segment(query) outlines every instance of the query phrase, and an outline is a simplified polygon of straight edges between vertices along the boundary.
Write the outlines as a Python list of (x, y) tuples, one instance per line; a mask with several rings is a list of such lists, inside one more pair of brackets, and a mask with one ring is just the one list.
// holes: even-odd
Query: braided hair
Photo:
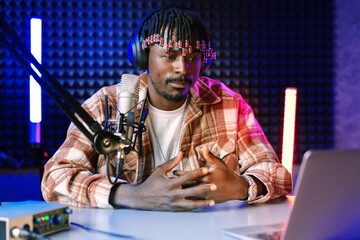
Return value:
[[(191, 42), (193, 38), (193, 34), (195, 34), (196, 43), (196, 47), (202, 54), (202, 60), (205, 64), (210, 60), (216, 60), (216, 55), (210, 35), (199, 17), (189, 10), (178, 7), (163, 7), (152, 12), (148, 18), (144, 22), (141, 30), (139, 33), (142, 51), (156, 43), (166, 47), (167, 52), (171, 49), (173, 49), (181, 51), (184, 57), (187, 53), (191, 54), (193, 51), (192, 47), (193, 43)], [(173, 41), (173, 30), (176, 29), (175, 44)], [(166, 37), (167, 41), (164, 43), (166, 28), (168, 27), (167, 35)]]

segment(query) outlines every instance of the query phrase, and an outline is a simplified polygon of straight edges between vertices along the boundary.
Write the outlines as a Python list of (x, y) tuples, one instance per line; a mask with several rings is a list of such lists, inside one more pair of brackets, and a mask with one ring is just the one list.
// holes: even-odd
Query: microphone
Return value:
[[(115, 104), (105, 95), (105, 118), (101, 126), (61, 84), (41, 65), (24, 45), (16, 33), (4, 19), (0, 15), (0, 41), (15, 57), (24, 68), (28, 74), (32, 75), (41, 86), (49, 94), (64, 113), (87, 138), (91, 142), (93, 150), (98, 154), (105, 154), (108, 179), (110, 183), (115, 184), (118, 178), (123, 160), (126, 154), (133, 150), (142, 156), (142, 133), (146, 131), (145, 121), (148, 111), (145, 99), (138, 103), (138, 96), (140, 81), (138, 76), (128, 74), (124, 74), (119, 85), (118, 104), (116, 107), (116, 118), (112, 119), (112, 112), (115, 108)], [(117, 152), (116, 175), (114, 183), (111, 179), (109, 167), (109, 154)], [(141, 103), (140, 115), (135, 117), (137, 107)], [(41, 72), (41, 78), (37, 72)], [(110, 100), (111, 106), (107, 103)], [(30, 66), (35, 66), (35, 70)], [(0, 158), (5, 157), (0, 154)], [(135, 140), (132, 142), (133, 135)], [(137, 149), (134, 147), (137, 143)]]
[(123, 148), (118, 148), (116, 156), (117, 172), (122, 168), (123, 162), (125, 155), (129, 153), (131, 149), (131, 145), (134, 131), (134, 126), (136, 110), (136, 107), (138, 103), (139, 96), (139, 88), (140, 80), (139, 76), (130, 74), (123, 74), (121, 78), (120, 87), (118, 97), (117, 109), (116, 114), (116, 118), (117, 126), (114, 134), (120, 137), (123, 142), (125, 143)]

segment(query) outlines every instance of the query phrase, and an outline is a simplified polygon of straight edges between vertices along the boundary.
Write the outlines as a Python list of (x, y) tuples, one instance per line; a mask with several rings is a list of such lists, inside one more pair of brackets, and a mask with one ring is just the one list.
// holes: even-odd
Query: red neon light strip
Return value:
[(282, 163), (287, 170), (292, 174), (293, 160), (294, 149), (295, 129), (296, 110), (297, 88), (287, 88), (285, 91), (285, 96), (284, 119), (283, 136), (282, 153)]

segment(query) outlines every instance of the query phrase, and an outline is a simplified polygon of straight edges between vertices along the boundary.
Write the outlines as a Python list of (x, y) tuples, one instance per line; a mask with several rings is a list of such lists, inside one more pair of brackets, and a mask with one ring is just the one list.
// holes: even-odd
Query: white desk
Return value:
[[(213, 207), (189, 212), (170, 212), (148, 211), (123, 209), (111, 210), (102, 209), (72, 208), (71, 222), (78, 223), (86, 227), (119, 234), (129, 235), (136, 239), (146, 240), (147, 239), (163, 240), (176, 239), (183, 240), (202, 239), (211, 240), (220, 239), (224, 240), (232, 238), (221, 233), (221, 229), (244, 226), (279, 223), (286, 221), (289, 212), (292, 208), (294, 197), (288, 197), (285, 199), (277, 199), (265, 204), (255, 205), (249, 205), (236, 201), (232, 201), (222, 204), (218, 204)], [(49, 236), (52, 240), (67, 239), (87, 239), (85, 240), (99, 239), (103, 240), (110, 239), (121, 239), (91, 231), (87, 231), (76, 226), (72, 225), (69, 229)]]

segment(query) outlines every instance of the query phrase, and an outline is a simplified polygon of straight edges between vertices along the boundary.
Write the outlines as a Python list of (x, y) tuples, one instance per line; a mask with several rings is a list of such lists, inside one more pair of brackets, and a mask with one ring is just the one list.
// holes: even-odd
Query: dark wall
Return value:
[[(213, 63), (207, 75), (224, 82), (235, 91), (240, 92), (253, 108), (270, 141), (279, 155), (281, 150), (284, 88), (289, 87), (297, 87), (299, 91), (296, 148), (296, 161), (307, 148), (327, 148), (333, 145), (332, 117), (333, 105), (333, 1), (276, 1), (199, 1), (185, 4), (199, 12), (214, 37), (218, 60)], [(140, 19), (150, 10), (160, 5), (159, 1), (88, 1), (34, 1), (6, 0), (0, 13), (16, 30), (27, 46), (29, 45), (29, 18), (33, 16), (43, 17), (43, 64), (81, 103), (101, 86), (117, 83), (124, 72), (137, 72), (127, 61), (126, 47)], [(28, 131), (28, 82), (27, 75), (7, 51), (1, 48), (1, 120), (0, 149), (19, 159), (27, 154)], [(65, 131), (69, 122), (45, 92), (44, 95), (42, 139), (45, 147), (57, 148), (65, 136)]]
[(336, 0), (335, 36), (335, 47), (336, 51), (335, 66), (335, 73), (334, 117), (334, 125), (335, 147), (339, 149), (349, 149), (360, 148), (360, 93), (360, 44), (360, 15), (358, 14), (360, 10), (360, 2), (355, 0)]
[[(183, 1), (183, 4), (197, 11), (208, 27), (213, 37), (217, 53), (217, 59), (206, 73), (208, 76), (222, 81), (235, 91), (240, 93), (252, 107), (269, 140), (281, 159), (281, 147), (283, 122), (284, 92), (286, 87), (298, 87), (298, 103), (296, 137), (295, 161), (300, 163), (303, 152), (311, 148), (332, 148), (334, 143), (333, 130), (334, 28), (334, 2), (327, 0), (312, 1), (256, 0), (231, 1), (199, 0), (197, 1)], [(117, 83), (122, 73), (138, 73), (127, 61), (126, 47), (128, 42), (132, 37), (138, 23), (147, 12), (161, 5), (160, 1), (139, 0), (135, 1), (81, 0), (1, 0), (0, 13), (18, 33), (27, 47), (29, 46), (29, 18), (35, 16), (43, 18), (43, 63), (47, 70), (81, 102), (103, 86)], [(0, 151), (18, 160), (24, 160), (23, 167), (35, 165), (39, 155), (29, 145), (28, 76), (7, 50), (0, 46), (1, 85), (0, 94)], [(42, 149), (50, 152), (58, 147), (64, 139), (69, 121), (47, 94), (43, 93)], [(9, 161), (0, 161), (0, 167), (9, 167)]]

